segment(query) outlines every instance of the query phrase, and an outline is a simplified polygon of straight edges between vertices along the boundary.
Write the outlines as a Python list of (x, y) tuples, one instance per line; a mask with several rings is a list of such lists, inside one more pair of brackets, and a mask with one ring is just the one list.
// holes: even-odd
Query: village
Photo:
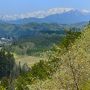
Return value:
[(12, 39), (12, 38), (0, 37), (0, 47), (6, 46), (7, 45), (11, 45), (13, 40)]

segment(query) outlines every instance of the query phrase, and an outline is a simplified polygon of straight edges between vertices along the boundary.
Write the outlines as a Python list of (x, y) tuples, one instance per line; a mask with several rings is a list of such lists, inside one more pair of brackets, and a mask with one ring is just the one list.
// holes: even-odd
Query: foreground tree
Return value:
[(4, 50), (1, 50), (0, 53), (0, 78), (5, 77), (9, 77), (11, 73), (13, 70), (13, 68), (15, 64), (15, 60), (13, 54), (11, 54), (11, 53)]
[[(1, 49), (0, 52), (0, 78), (1, 84), (0, 82), (1, 87), (0, 88), (6, 88), (5, 89), (6, 90), (14, 90), (14, 84), (13, 84), (15, 76), (13, 75), (15, 75), (14, 68), (16, 64), (15, 65), (15, 60), (13, 54), (12, 54), (8, 51), (4, 50), (6, 49)], [(5, 90), (3, 89), (2, 89), (3, 90)], [(1, 89), (0, 89), (0, 90), (1, 90)]]

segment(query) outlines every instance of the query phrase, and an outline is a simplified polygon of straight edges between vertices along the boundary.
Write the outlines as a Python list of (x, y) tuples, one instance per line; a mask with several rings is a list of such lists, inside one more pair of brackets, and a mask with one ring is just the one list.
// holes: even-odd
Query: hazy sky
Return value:
[(89, 9), (90, 11), (90, 0), (0, 0), (0, 14), (13, 14), (24, 13), (29, 12), (42, 10), (46, 10), (50, 8), (61, 7), (66, 7), (80, 9)]

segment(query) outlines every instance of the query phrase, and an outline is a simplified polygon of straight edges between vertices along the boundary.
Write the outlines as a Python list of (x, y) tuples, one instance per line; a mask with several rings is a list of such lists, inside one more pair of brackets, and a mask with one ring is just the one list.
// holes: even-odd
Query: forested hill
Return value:
[[(47, 80), (43, 82), (36, 83), (36, 85), (34, 85), (30, 86), (30, 90), (34, 90), (38, 89), (45, 90), (45, 87), (48, 90), (62, 90), (60, 89), (65, 90), (90, 90), (90, 25), (88, 25), (84, 30), (81, 35), (81, 36), (76, 39), (74, 43), (71, 44), (68, 48), (69, 49), (62, 49), (65, 50), (65, 52), (61, 51), (62, 50), (60, 47), (61, 46), (56, 46), (55, 53), (53, 53), (52, 58), (52, 59), (55, 63), (56, 60), (58, 62), (56, 66), (58, 66), (59, 64), (59, 66), (56, 73), (53, 75), (51, 80)], [(60, 50), (61, 52), (60, 54)]]
[[(38, 90), (36, 89), (43, 90), (74, 90), (90, 90), (90, 25), (88, 25), (84, 30), (80, 36), (73, 42), (69, 39), (71, 38), (65, 39), (65, 40), (62, 46), (55, 46), (53, 52), (52, 50), (51, 54), (49, 58), (49, 62), (48, 63), (44, 62), (45, 63), (41, 62), (38, 64), (37, 64), (33, 67), (32, 68), (32, 75), (35, 75), (34, 78), (36, 77), (37, 79), (34, 83), (34, 84), (27, 83), (29, 90)], [(68, 40), (69, 41), (71, 42), (68, 47), (68, 48), (64, 46), (64, 44), (68, 44)], [(50, 79), (46, 79), (45, 81), (45, 77), (49, 75), (47, 74), (51, 75)], [(26, 80), (26, 78), (23, 78), (23, 81), (27, 80), (26, 83), (30, 77), (29, 75)], [(18, 85), (22, 84), (23, 83), (18, 83)], [(44, 78), (44, 81), (42, 81), (42, 78)], [(54, 74), (52, 73), (49, 72), (54, 72)], [(20, 80), (21, 80), (21, 78), (17, 79)], [(42, 67), (41, 69), (39, 68)], [(63, 46), (65, 47), (62, 47)], [(49, 53), (50, 55), (50, 52)]]
[(33, 23), (23, 24), (24, 25), (20, 24), (20, 25), (15, 24), (1, 23), (0, 24), (0, 36), (9, 36), (13, 37), (11, 36), (15, 37), (19, 37), (24, 36), (22, 37), (36, 35), (40, 35), (40, 33), (44, 32), (49, 33), (50, 31), (53, 32), (61, 32), (62, 34), (63, 31), (66, 26), (66, 25), (51, 24), (42, 23), (42, 24), (37, 23)]
[[(81, 33), (69, 31), (60, 44), (54, 46), (51, 50), (47, 51), (45, 60), (41, 60), (41, 61), (37, 63), (30, 67), (28, 71), (26, 71), (26, 68), (24, 68), (19, 65), (19, 67), (14, 68), (14, 66), (12, 66), (14, 69), (15, 70), (7, 69), (2, 68), (1, 71), (2, 73), (4, 69), (5, 71), (4, 76), (8, 76), (9, 74), (9, 77), (1, 79), (0, 90), (6, 90), (6, 87), (8, 90), (12, 90), (12, 88), (15, 88), (17, 90), (90, 90), (90, 25), (89, 25), (83, 29), (85, 30), (81, 32)], [(10, 56), (10, 60), (14, 61), (13, 55), (7, 52), (7, 55), (5, 52), (1, 51), (1, 61), (1, 65), (6, 68), (8, 63), (9, 66), (9, 63), (8, 61), (9, 59)], [(17, 77), (11, 76), (11, 73), (15, 75), (16, 76), (18, 69), (19, 71), (19, 75), (18, 73)], [(3, 61), (2, 60), (6, 60), (8, 62)], [(25, 63), (25, 67), (27, 66)], [(6, 57), (5, 58), (5, 59), (2, 58)], [(13, 63), (10, 64), (13, 65)], [(11, 72), (12, 70), (13, 72), (13, 73)]]
[(62, 34), (63, 32), (63, 30), (67, 29), (65, 28), (77, 27), (75, 28), (80, 28), (84, 27), (87, 23), (88, 22), (83, 22), (76, 24), (66, 25), (68, 24), (62, 24), (48, 23), (33, 23), (21, 24), (17, 25), (19, 24), (12, 24), (6, 23), (2, 22), (4, 23), (0, 23), (0, 34), (1, 38), (3, 36), (10, 36), (17, 37), (24, 36), (35, 35), (39, 35), (45, 33), (49, 33), (47, 34), (53, 33), (57, 33)]

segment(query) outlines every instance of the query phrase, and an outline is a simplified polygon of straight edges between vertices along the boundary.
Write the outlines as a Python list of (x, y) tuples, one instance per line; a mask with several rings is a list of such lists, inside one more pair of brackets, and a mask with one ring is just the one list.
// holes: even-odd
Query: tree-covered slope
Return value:
[(0, 25), (0, 36), (3, 37), (7, 37), (5, 38), (9, 37), (11, 38), (13, 43), (15, 43), (11, 46), (10, 46), (9, 50), (15, 53), (21, 55), (19, 54), (24, 55), (26, 54), (31, 55), (37, 55), (42, 52), (48, 50), (52, 47), (53, 44), (56, 44), (61, 41), (62, 38), (65, 34), (65, 30), (73, 27), (76, 27), (72, 29), (73, 31), (73, 29), (77, 31), (78, 31), (82, 30), (80, 29), (83, 25), (81, 24), (79, 28), (79, 25), (73, 25), (75, 26), (71, 25), (61, 24), (56, 24), (40, 23), (34, 23), (22, 24), (24, 25), (20, 24), (21, 25), (9, 24), (3, 23), (1, 24)]
[(35, 84), (29, 85), (28, 85), (30, 90), (35, 90), (39, 89), (40, 90), (90, 90), (90, 25), (88, 25), (82, 33), (81, 36), (76, 39), (74, 43), (71, 42), (70, 46), (67, 47), (69, 48), (61, 48), (61, 46), (57, 45), (51, 55), (51, 58), (48, 59), (51, 60), (49, 59), (56, 61), (54, 62), (58, 61), (58, 65), (57, 64), (54, 68), (57, 66), (59, 67), (58, 68), (52, 77), (52, 79), (48, 79), (44, 81), (39, 80), (34, 83)]
[(38, 23), (34, 23), (22, 24), (24, 25), (20, 24), (20, 25), (15, 24), (1, 23), (0, 24), (0, 35), (2, 36), (6, 36), (4, 35), (8, 36), (19, 37), (23, 36), (23, 37), (27, 36), (31, 35), (29, 36), (42, 34), (42, 32), (47, 33), (49, 33), (49, 31), (56, 32), (56, 33), (60, 32), (58, 33), (63, 33), (63, 31), (66, 26), (65, 25), (53, 24), (48, 24), (44, 23), (40, 24)]
[(87, 22), (83, 23), (83, 22), (78, 24), (77, 26), (77, 24), (73, 24), (69, 25), (63, 24), (49, 23), (37, 23), (33, 22), (35, 23), (20, 24), (12, 24), (6, 23), (2, 22), (4, 23), (0, 23), (0, 38), (2, 36), (6, 36), (17, 37), (17, 38), (19, 37), (34, 36), (32, 35), (36, 36), (34, 35), (47, 34), (53, 34), (51, 33), (59, 34), (63, 34), (64, 30), (67, 28), (74, 27), (78, 28), (82, 28), (83, 26), (87, 24)]
[[(85, 29), (84, 27), (84, 31), (80, 32), (67, 31), (67, 34), (63, 40), (62, 43), (59, 44), (54, 46), (53, 48), (46, 53), (44, 53), (46, 57), (45, 60), (39, 60), (41, 61), (37, 63), (30, 67), (29, 71), (25, 71), (26, 69), (20, 66), (20, 74), (16, 77), (18, 78), (9, 79), (9, 78), (6, 80), (11, 80), (9, 84), (9, 82), (5, 82), (4, 84), (1, 83), (5, 81), (3, 80), (2, 80), (0, 85), (4, 87), (4, 88), (8, 88), (8, 84), (10, 89), (11, 87), (15, 88), (17, 90), (90, 90), (90, 25), (88, 25)], [(44, 56), (41, 57), (44, 58)], [(25, 64), (26, 66), (28, 65), (26, 64)], [(12, 84), (13, 82), (13, 86)]]

